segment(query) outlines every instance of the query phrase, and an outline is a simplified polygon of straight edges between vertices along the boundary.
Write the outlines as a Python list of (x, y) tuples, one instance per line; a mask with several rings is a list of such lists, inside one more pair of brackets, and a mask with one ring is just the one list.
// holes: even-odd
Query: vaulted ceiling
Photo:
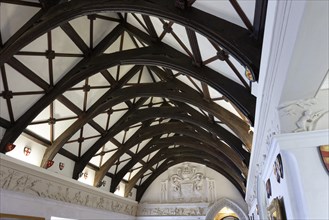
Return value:
[(103, 0), (39, 1), (1, 0), (1, 50), (0, 55), (1, 75), (0, 96), (1, 112), (0, 125), (4, 131), (0, 146), (1, 153), (6, 153), (8, 144), (13, 143), (22, 135), (46, 147), (40, 167), (45, 167), (58, 153), (76, 162), (72, 178), (76, 179), (87, 165), (96, 171), (94, 186), (98, 185), (106, 175), (112, 179), (110, 191), (114, 192), (121, 180), (126, 183), (126, 196), (133, 188), (137, 189), (137, 202), (156, 177), (175, 164), (187, 161), (203, 164), (217, 171), (230, 180), (243, 195), (245, 190), (252, 140), (251, 127), (254, 121), (256, 99), (251, 93), (252, 81), (257, 81), (258, 76), (267, 1), (244, 1), (230, 0), (226, 1), (140, 0)]

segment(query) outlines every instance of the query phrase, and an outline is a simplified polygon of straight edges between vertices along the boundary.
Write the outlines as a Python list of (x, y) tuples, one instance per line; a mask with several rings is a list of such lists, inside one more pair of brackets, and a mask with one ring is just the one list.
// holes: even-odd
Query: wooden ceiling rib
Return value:
[[(252, 142), (252, 133), (248, 130), (254, 121), (256, 99), (251, 93), (251, 87), (240, 67), (251, 70), (257, 81), (267, 1), (256, 0), (253, 26), (237, 0), (228, 0), (247, 29), (202, 11), (189, 5), (179, 8), (175, 0), (160, 0), (155, 2), (144, 0), (127, 0), (91, 1), (87, 0), (55, 1), (39, 0), (39, 3), (15, 0), (0, 0), (1, 4), (10, 4), (30, 8), (41, 8), (14, 33), (4, 44), (1, 40), (0, 57), (0, 66), (2, 82), (0, 97), (5, 100), (8, 116), (0, 118), (0, 126), (7, 129), (0, 143), (0, 152), (5, 153), (6, 143), (13, 143), (21, 134), (46, 147), (40, 167), (46, 167), (47, 161), (52, 159), (59, 153), (76, 162), (72, 176), (75, 180), (88, 164), (96, 170), (95, 187), (106, 176), (113, 178), (109, 191), (114, 192), (118, 184), (122, 181), (126, 183), (126, 196), (136, 186), (138, 202), (154, 179), (171, 166), (186, 161), (201, 163), (223, 174), (244, 195)], [(15, 91), (14, 86), (8, 83), (9, 74), (7, 68), (12, 68), (30, 82), (40, 87), (40, 91), (30, 89)], [(16, 104), (12, 103), (17, 96), (42, 95), (21, 117), (15, 115)], [(42, 58), (46, 58), (47, 78), (33, 69), (29, 60), (19, 59), (19, 56)], [(62, 34), (76, 47), (75, 52), (68, 51), (62, 52), (56, 51), (57, 39)], [(235, 81), (220, 71), (210, 68), (208, 64), (217, 60), (228, 65)], [(71, 63), (60, 77), (56, 76), (58, 58), (66, 59), (74, 58), (76, 63)], [(34, 51), (33, 47), (21, 51), (26, 46), (37, 41), (40, 36), (45, 36), (46, 41), (45, 51)], [(28, 129), (31, 125), (49, 125), (49, 139)], [(215, 54), (209, 58), (204, 57), (203, 47), (197, 34), (204, 36)], [(102, 39), (98, 42), (99, 20), (111, 25), (111, 31), (104, 34)], [(55, 105), (60, 103), (70, 114), (58, 115)], [(87, 18), (83, 26), (86, 30), (84, 34), (74, 18)], [(68, 143), (77, 145), (77, 153), (63, 148)], [(231, 109), (218, 104), (217, 100), (226, 100)], [(68, 124), (66, 130), (60, 130), (56, 122)], [(66, 93), (79, 94), (77, 101)], [(46, 109), (45, 117), (34, 119)], [(91, 164), (91, 159), (98, 157), (98, 162)], [(111, 142), (112, 148), (105, 147)], [(106, 28), (102, 22), (102, 29)]]

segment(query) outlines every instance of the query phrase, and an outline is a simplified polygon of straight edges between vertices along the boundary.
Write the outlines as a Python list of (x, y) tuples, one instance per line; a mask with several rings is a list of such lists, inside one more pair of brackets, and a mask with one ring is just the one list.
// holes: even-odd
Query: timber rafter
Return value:
[[(141, 199), (144, 192), (154, 179), (171, 166), (186, 161), (201, 163), (223, 174), (244, 194), (244, 184), (248, 171), (252, 141), (252, 134), (248, 127), (254, 123), (256, 98), (251, 94), (251, 88), (230, 60), (230, 56), (236, 59), (244, 68), (248, 68), (258, 80), (261, 49), (261, 40), (264, 29), (267, 0), (257, 0), (253, 27), (236, 0), (229, 0), (247, 28), (246, 29), (192, 7), (182, 10), (175, 7), (175, 0), (161, 0), (157, 1), (141, 0), (78, 0), (66, 1), (54, 0), (50, 1), (42, 0), (36, 3), (26, 1), (6, 0), (7, 3), (40, 8), (38, 12), (0, 47), (0, 64), (2, 77), (7, 84), (5, 64), (13, 68), (39, 87), (41, 91), (24, 92), (24, 95), (35, 93), (44, 95), (18, 119), (14, 115), (10, 98), (6, 94), (11, 92), (6, 86), (0, 98), (5, 98), (9, 109), (10, 120), (0, 118), (0, 126), (7, 129), (0, 144), (0, 151), (4, 152), (7, 143), (12, 143), (22, 134), (47, 147), (42, 162), (42, 168), (59, 153), (75, 161), (73, 178), (77, 178), (95, 155), (100, 150), (110, 141), (118, 148), (114, 155), (99, 168), (95, 166), (96, 173), (95, 186), (107, 175), (112, 178), (111, 193), (129, 171), (139, 162), (143, 165), (142, 170), (127, 182), (127, 194), (133, 187), (137, 187), (137, 202)], [(40, 112), (50, 106), (50, 120), (54, 118), (53, 102), (57, 100), (77, 115), (71, 118), (77, 120), (55, 139), (53, 123), (50, 127), (51, 139), (47, 140), (26, 129), (28, 125), (42, 123), (33, 121)], [(91, 106), (87, 109), (88, 79), (100, 72), (109, 83), (108, 91)], [(80, 54), (57, 53), (52, 50), (52, 31), (59, 26), (80, 50)], [(17, 58), (17, 55), (30, 56), (46, 56), (49, 62), (49, 83), (45, 81)], [(56, 56), (81, 57), (81, 61), (70, 69), (58, 82), (54, 83), (52, 61)], [(112, 111), (112, 107), (122, 103), (126, 104), (127, 112), (110, 128), (100, 126), (95, 119), (99, 114)], [(105, 38), (95, 45), (93, 38), (93, 22), (96, 18), (110, 21), (118, 24)], [(225, 61), (240, 80), (240, 84), (205, 66), (215, 60)], [(89, 45), (69, 22), (74, 19), (85, 15), (90, 21)], [(73, 86), (83, 81), (85, 99), (81, 109), (65, 96), (64, 92), (74, 90)], [(197, 34), (205, 36), (217, 51), (217, 55), (204, 62), (201, 55)], [(98, 132), (96, 141), (84, 154), (80, 153), (83, 136), (84, 125), (89, 125)], [(47, 36), (48, 50), (43, 52), (19, 51), (42, 35)], [(209, 93), (211, 87), (222, 95), (221, 99), (229, 101), (241, 116), (240, 118), (216, 103)], [(80, 130), (79, 152), (77, 156), (62, 148)], [(173, 24), (180, 24), (185, 28), (190, 48), (172, 31)], [(188, 55), (184, 54), (162, 42), (166, 34), (171, 34)], [(130, 128), (138, 123), (142, 124), (134, 135), (120, 142), (113, 138), (122, 131), (125, 135)], [(187, 76), (193, 84), (194, 79), (200, 81), (200, 88), (194, 89), (178, 79), (179, 75)], [(131, 160), (119, 171), (116, 165), (124, 154), (131, 156)], [(127, 33), (137, 49), (123, 50), (124, 40)], [(132, 15), (146, 31), (146, 33), (128, 23), (127, 17)], [(120, 41), (119, 50), (110, 54), (103, 54), (116, 40)], [(140, 78), (146, 68), (154, 83), (141, 83)], [(139, 151), (134, 152), (130, 149), (148, 138), (152, 139)], [(157, 18), (163, 23), (163, 30), (159, 35), (153, 22)], [(133, 65), (133, 67), (121, 78), (120, 65)], [(96, 13), (104, 11), (117, 12), (118, 19)], [(136, 185), (148, 169), (153, 172), (141, 185)], [(152, 98), (161, 98), (163, 102), (160, 107), (153, 107)], [(156, 156), (146, 162), (143, 158), (160, 149)], [(155, 169), (151, 167), (161, 159), (165, 159), (164, 163)], [(116, 75), (109, 73), (107, 69), (118, 66)], [(138, 84), (127, 82), (139, 74)], [(115, 165), (117, 170), (112, 174), (107, 172)], [(148, 108), (143, 108), (150, 99)], [(162, 123), (163, 118), (171, 121)], [(109, 122), (111, 113), (107, 113)], [(139, 20), (135, 13), (141, 15)], [(174, 132), (173, 138), (168, 136)], [(160, 124), (150, 126), (156, 122)]]

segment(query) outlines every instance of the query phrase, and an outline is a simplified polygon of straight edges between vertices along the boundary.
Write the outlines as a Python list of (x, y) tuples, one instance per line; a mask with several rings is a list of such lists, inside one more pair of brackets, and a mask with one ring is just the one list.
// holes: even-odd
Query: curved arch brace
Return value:
[[(219, 161), (225, 164), (233, 170), (239, 176), (242, 172), (246, 177), (248, 168), (242, 169), (237, 167), (237, 165), (228, 160), (219, 152), (211, 146), (204, 143), (201, 144), (200, 141), (192, 137), (174, 136), (175, 137), (170, 137), (158, 139), (156, 141), (152, 141), (153, 139), (147, 144), (133, 157), (131, 159), (117, 174), (116, 172), (115, 178), (112, 178), (110, 192), (114, 192), (117, 186), (130, 169), (143, 158), (147, 155), (152, 153), (152, 152), (166, 148), (172, 145), (177, 145), (191, 148), (196, 150), (200, 150), (200, 148), (204, 151), (217, 157)], [(95, 183), (96, 184), (101, 180), (96, 180)]]
[[(173, 133), (182, 134), (187, 136), (196, 138), (200, 141), (207, 144), (211, 145), (223, 153), (222, 154), (226, 155), (228, 160), (232, 161), (234, 163), (238, 166), (242, 164), (242, 160), (236, 155), (234, 151), (226, 145), (221, 145), (223, 146), (218, 145), (217, 141), (213, 140), (211, 136), (201, 128), (188, 124), (180, 122), (168, 122), (170, 123), (161, 124), (149, 127), (144, 128), (137, 132), (119, 149), (102, 165), (95, 175), (95, 179), (99, 181), (103, 178), (108, 171), (121, 156), (128, 150), (136, 144), (141, 142), (144, 140), (151, 138), (155, 136), (164, 134), (169, 133)], [(81, 166), (80, 169), (84, 169)]]
[(213, 169), (220, 173), (224, 176), (238, 189), (242, 196), (243, 197), (244, 197), (245, 191), (245, 187), (242, 183), (236, 182), (236, 180), (226, 173), (219, 167), (214, 164), (210, 163), (202, 158), (198, 157), (198, 155), (191, 155), (188, 157), (178, 157), (180, 156), (172, 157), (168, 157), (167, 163), (162, 164), (157, 168), (157, 172), (155, 172), (146, 179), (137, 189), (136, 201), (140, 201), (144, 193), (148, 187), (156, 178), (170, 167), (183, 162), (194, 162), (202, 164), (208, 166), (208, 167)]
[(154, 2), (145, 0), (126, 0), (128, 1), (114, 0), (110, 1), (98, 0), (91, 1), (87, 0), (65, 2), (53, 7), (37, 20), (31, 23), (25, 32), (9, 40), (10, 44), (5, 44), (0, 53), (0, 64), (3, 64), (19, 50), (38, 37), (50, 30), (72, 19), (83, 15), (92, 14), (105, 11), (111, 11), (134, 12), (168, 19), (196, 31), (205, 36), (212, 41), (217, 43), (224, 48), (245, 66), (247, 66), (257, 77), (259, 69), (261, 50), (261, 46), (254, 39), (250, 37), (251, 33), (247, 30), (234, 24), (194, 8), (187, 11), (182, 11), (176, 8), (174, 0), (158, 0)]
[[(82, 61), (59, 81), (54, 88), (45, 95), (22, 116), (18, 119), (13, 127), (6, 131), (0, 146), (3, 151), (5, 143), (12, 142), (16, 139), (27, 125), (60, 94), (73, 86), (82, 80), (102, 70), (121, 63), (130, 64), (139, 64), (164, 65), (170, 68), (176, 68), (181, 64), (175, 60), (181, 59), (178, 57), (172, 57), (169, 61), (166, 52), (161, 52), (161, 48), (153, 47), (151, 48), (145, 48), (129, 50), (101, 56), (97, 57), (86, 63)], [(222, 115), (223, 110), (218, 111), (221, 107), (214, 103), (205, 101), (198, 93), (194, 91), (199, 99), (209, 107), (205, 108), (215, 116), (219, 118), (231, 128), (241, 139), (247, 147), (251, 147), (251, 140), (252, 135), (248, 133), (249, 126), (244, 122), (231, 113), (229, 113)], [(248, 98), (242, 95), (246, 92), (239, 91), (236, 87), (232, 87), (236, 89), (235, 94), (244, 102), (249, 102), (246, 104), (253, 107), (255, 101), (252, 96), (246, 95), (250, 97)], [(214, 81), (209, 84), (213, 85), (216, 84), (215, 88), (222, 87), (226, 87), (230, 90), (229, 85), (223, 84), (221, 75), (219, 73), (216, 78), (211, 77)], [(195, 73), (191, 76), (197, 76), (203, 80), (206, 78), (205, 71), (201, 72), (199, 68), (192, 67), (193, 71), (185, 72), (188, 74)], [(194, 105), (198, 106), (198, 101), (194, 101)], [(185, 85), (185, 89), (193, 90)], [(180, 87), (173, 90), (179, 91)]]
[[(163, 149), (158, 152), (145, 166), (143, 166), (141, 170), (132, 177), (126, 185), (125, 190), (125, 196), (128, 196), (129, 191), (130, 192), (137, 182), (143, 175), (150, 168), (161, 160), (173, 157), (187, 157), (191, 156), (196, 155), (195, 157), (199, 157), (203, 159), (206, 159), (209, 163), (221, 168), (221, 173), (227, 174), (237, 182), (241, 183), (240, 184), (244, 181), (241, 177), (242, 176), (235, 175), (231, 168), (227, 167), (226, 165), (219, 161), (218, 161), (216, 157), (210, 154), (209, 156), (207, 152), (206, 152), (199, 150), (191, 149), (187, 147), (178, 147), (180, 148), (167, 149)], [(156, 172), (158, 171), (153, 171)]]
[[(224, 112), (221, 107), (218, 110), (218, 105), (214, 104), (210, 108), (211, 102), (206, 101), (196, 92), (187, 86), (181, 85), (178, 90), (176, 83), (167, 82), (163, 83), (158, 83), (143, 85), (137, 85), (115, 91), (106, 92), (88, 111), (81, 115), (79, 119), (70, 126), (67, 131), (58, 137), (51, 147), (48, 147), (45, 153), (43, 162), (41, 166), (45, 166), (47, 161), (52, 159), (75, 132), (85, 124), (101, 112), (121, 102), (123, 102), (133, 98), (140, 97), (158, 96), (192, 104), (204, 109), (208, 110), (215, 116), (220, 115), (219, 119), (228, 111)], [(111, 132), (106, 133), (102, 139), (96, 145), (94, 144), (91, 150), (94, 153), (113, 136), (114, 133), (119, 131), (110, 130)], [(242, 124), (241, 118), (239, 119), (231, 113), (230, 114), (226, 114), (231, 120), (230, 124), (236, 128), (239, 124), (231, 124), (234, 122)], [(245, 128), (238, 128), (241, 131)], [(90, 153), (89, 161), (90, 160), (92, 155)], [(162, 91), (158, 89), (162, 87)], [(85, 163), (88, 162), (84, 158)]]

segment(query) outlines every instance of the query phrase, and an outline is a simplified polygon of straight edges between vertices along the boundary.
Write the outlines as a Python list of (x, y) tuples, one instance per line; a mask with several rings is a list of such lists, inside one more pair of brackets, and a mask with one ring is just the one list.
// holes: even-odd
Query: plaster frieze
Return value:
[(137, 216), (205, 216), (208, 210), (209, 203), (194, 203), (184, 204), (178, 203), (174, 203), (172, 204), (140, 204), (139, 208), (138, 209)]
[(110, 194), (111, 193), (106, 194), (106, 193), (83, 186), (79, 183), (73, 183), (72, 180), (65, 180), (46, 173), (45, 171), (38, 172), (37, 168), (29, 169), (30, 166), (27, 164), (23, 166), (12, 162), (14, 159), (5, 155), (1, 155), (0, 178), (0, 185), (1, 189), (27, 194), (42, 198), (55, 200), (98, 209), (135, 216), (137, 211), (137, 202), (129, 201)]

